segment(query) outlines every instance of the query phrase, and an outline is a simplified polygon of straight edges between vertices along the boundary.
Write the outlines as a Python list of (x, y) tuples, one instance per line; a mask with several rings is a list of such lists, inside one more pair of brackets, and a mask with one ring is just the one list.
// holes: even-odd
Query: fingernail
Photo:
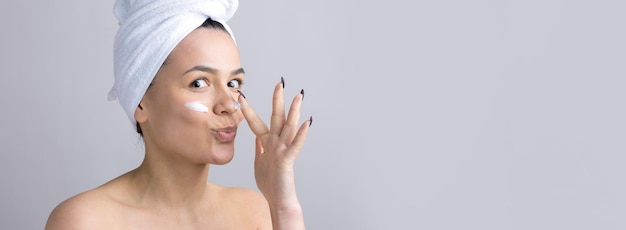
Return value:
[(302, 101), (304, 98), (304, 91), (303, 88), (300, 92), (301, 95), (302, 93)]
[(282, 89), (283, 87), (284, 89), (285, 85), (284, 78), (281, 76)]
[(311, 117), (310, 115), (309, 123), (309, 127), (312, 125), (313, 121), (312, 115)]
[(245, 99), (246, 99), (246, 98), (245, 94), (242, 94), (244, 93), (239, 90), (236, 91)]

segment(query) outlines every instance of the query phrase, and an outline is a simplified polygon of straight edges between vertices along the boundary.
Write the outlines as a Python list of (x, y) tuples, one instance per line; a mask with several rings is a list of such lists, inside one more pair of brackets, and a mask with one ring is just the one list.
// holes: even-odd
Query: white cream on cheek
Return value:
[(188, 102), (184, 105), (191, 110), (199, 112), (207, 113), (209, 111), (208, 107), (203, 104), (202, 103), (198, 101), (193, 101), (195, 102)]

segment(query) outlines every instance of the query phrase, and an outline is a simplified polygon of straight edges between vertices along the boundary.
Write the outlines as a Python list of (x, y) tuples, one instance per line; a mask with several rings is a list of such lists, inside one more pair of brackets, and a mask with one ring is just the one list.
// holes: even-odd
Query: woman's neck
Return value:
[(179, 159), (173, 159), (166, 153), (151, 151), (147, 147), (145, 157), (143, 163), (131, 173), (130, 181), (132, 186), (137, 193), (138, 202), (143, 205), (150, 206), (158, 206), (177, 209), (193, 209), (197, 208), (198, 204), (206, 204), (207, 195), (207, 181), (209, 168), (209, 164), (192, 164)]

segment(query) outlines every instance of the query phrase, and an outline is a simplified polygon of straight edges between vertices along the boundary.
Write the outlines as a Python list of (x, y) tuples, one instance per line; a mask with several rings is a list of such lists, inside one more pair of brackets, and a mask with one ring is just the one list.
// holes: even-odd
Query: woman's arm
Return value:
[(296, 202), (290, 205), (283, 205), (272, 207), (272, 204), (270, 204), (270, 210), (272, 222), (273, 229), (305, 229), (303, 214), (299, 202)]
[(300, 109), (304, 94), (303, 90), (293, 100), (286, 118), (283, 94), (284, 83), (281, 78), (281, 82), (276, 85), (273, 97), (273, 107), (270, 128), (265, 124), (248, 104), (243, 94), (239, 96), (239, 101), (242, 105), (242, 111), (245, 118), (256, 137), (255, 166), (255, 178), (258, 187), (268, 202), (274, 229), (304, 229), (304, 223), (302, 209), (297, 198), (294, 179), (294, 162), (304, 143), (312, 120), (312, 117), (298, 127), (298, 122), (300, 115)]

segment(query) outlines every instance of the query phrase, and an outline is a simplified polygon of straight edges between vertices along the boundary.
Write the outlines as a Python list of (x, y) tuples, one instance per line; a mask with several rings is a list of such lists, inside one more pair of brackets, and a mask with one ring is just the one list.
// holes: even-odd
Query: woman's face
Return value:
[[(146, 143), (147, 150), (172, 157), (199, 163), (226, 164), (232, 159), (234, 150), (234, 140), (237, 128), (243, 118), (241, 111), (236, 107), (235, 102), (239, 95), (237, 91), (243, 83), (244, 74), (240, 62), (238, 51), (232, 39), (226, 32), (217, 29), (199, 28), (192, 32), (177, 45), (155, 77), (152, 84), (145, 94), (135, 115), (136, 119), (140, 123)], [(190, 108), (190, 103), (201, 107), (206, 106), (207, 110), (203, 111), (197, 111)]]

